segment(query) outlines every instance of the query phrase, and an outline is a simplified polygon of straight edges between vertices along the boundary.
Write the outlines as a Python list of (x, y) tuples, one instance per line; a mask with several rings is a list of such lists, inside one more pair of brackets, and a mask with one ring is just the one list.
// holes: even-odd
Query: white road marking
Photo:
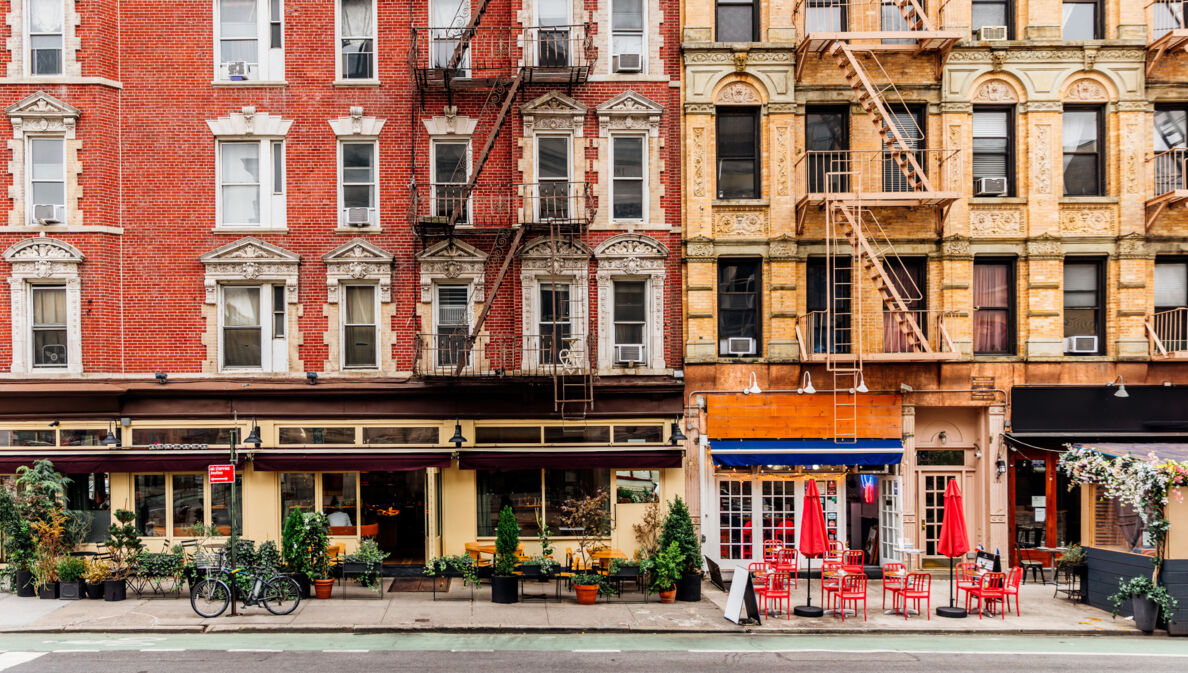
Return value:
[(47, 654), (43, 652), (0, 652), (0, 672), (19, 665), (33, 661)]
[(948, 654), (985, 656), (989, 654), (1023, 656), (1048, 656), (1052, 657), (1069, 656), (1084, 656), (1088, 657), (1109, 656), (1143, 657), (1152, 658), (1188, 658), (1188, 653), (1123, 653), (1040, 651), (996, 652), (977, 650), (961, 650), (861, 649), (826, 649), (816, 648), (794, 649), (754, 649), (687, 649), (689, 653), (756, 654), (820, 653), (827, 654), (913, 654)]
[(371, 650), (363, 649), (326, 649), (321, 651), (325, 653), (369, 653)]
[(186, 650), (183, 648), (142, 648), (139, 652), (182, 652)]
[(622, 651), (618, 649), (575, 649), (571, 652), (578, 653), (619, 653)]
[(227, 652), (240, 653), (279, 653), (283, 651), (279, 649), (249, 649), (245, 648), (243, 649), (228, 649)]
[(453, 653), (466, 653), (470, 652), (483, 653), (487, 653), (494, 652), (494, 649), (451, 649), (450, 651)]

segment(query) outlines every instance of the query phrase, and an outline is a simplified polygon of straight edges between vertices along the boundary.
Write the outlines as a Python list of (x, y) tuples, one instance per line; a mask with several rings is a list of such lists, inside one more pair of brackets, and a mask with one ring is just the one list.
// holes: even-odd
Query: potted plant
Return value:
[(86, 597), (90, 599), (102, 599), (104, 590), (104, 582), (110, 575), (110, 568), (106, 561), (96, 558), (87, 560), (83, 577), (85, 581), (85, 587)]
[(36, 552), (32, 566), (33, 580), (40, 599), (57, 599), (59, 594), (58, 575), (58, 565), (65, 552), (64, 543), (66, 517), (62, 510), (54, 508), (44, 513), (43, 518), (30, 523)]
[(603, 585), (603, 580), (602, 575), (581, 573), (577, 573), (570, 577), (574, 588), (578, 603), (584, 605), (594, 605)]
[(112, 557), (110, 577), (104, 581), (104, 601), (121, 601), (126, 599), (126, 581), (135, 566), (136, 559), (144, 548), (135, 525), (135, 513), (129, 510), (119, 509), (114, 513), (117, 523), (110, 524), (106, 546)]
[(480, 583), (477, 574), (474, 559), (468, 555), (449, 555), (432, 559), (424, 568), (423, 574), (430, 577), (459, 578), (463, 580), (465, 586), (478, 587)]
[(1083, 547), (1073, 542), (1067, 548), (1057, 563), (1058, 569), (1062, 569), (1071, 576), (1077, 578), (1076, 586), (1080, 589), (1082, 601), (1086, 600), (1088, 583), (1088, 574), (1087, 555)]
[(302, 553), (299, 570), (312, 580), (315, 598), (326, 599), (330, 598), (334, 581), (331, 576), (331, 566), (327, 552), (329, 541), (329, 526), (327, 516), (321, 513), (301, 513), (302, 518), (299, 548)]
[(538, 532), (538, 540), (541, 550), (540, 554), (532, 557), (521, 564), (521, 571), (524, 577), (534, 579), (540, 582), (548, 582), (560, 564), (553, 559), (554, 549), (551, 542), (551, 530), (538, 514), (537, 518)]
[(32, 529), (29, 522), (22, 520), (5, 530), (4, 541), (6, 553), (17, 597), (33, 597), (36, 593), (33, 581), (32, 565), (36, 554), (32, 533)]
[(678, 495), (671, 504), (662, 526), (659, 547), (663, 551), (675, 542), (681, 554), (684, 566), (677, 587), (677, 600), (686, 601), (699, 601), (701, 597), (701, 546), (686, 505)]
[(643, 559), (656, 553), (659, 549), (659, 541), (660, 531), (663, 520), (663, 515), (659, 501), (653, 501), (644, 509), (644, 514), (640, 521), (632, 525), (633, 532), (637, 547), (635, 554), (636, 559)]
[(500, 513), (497, 525), (493, 571), (491, 580), (492, 592), (492, 602), (506, 604), (517, 602), (519, 580), (514, 573), (518, 562), (517, 553), (519, 545), (519, 528), (513, 511), (510, 506), (504, 506)]
[(578, 537), (578, 552), (576, 558), (588, 564), (591, 560), (590, 554), (602, 545), (602, 541), (610, 534), (609, 496), (605, 491), (599, 490), (595, 494), (577, 498), (570, 498), (563, 502), (560, 508), (562, 526), (566, 529), (576, 532)]
[(84, 576), (87, 566), (86, 561), (80, 557), (71, 556), (63, 559), (57, 564), (57, 572), (59, 580), (59, 598), (63, 600), (78, 600), (86, 597)]
[(1153, 633), (1160, 618), (1166, 623), (1170, 623), (1178, 606), (1177, 600), (1172, 597), (1165, 586), (1155, 584), (1147, 577), (1136, 577), (1119, 581), (1119, 590), (1108, 598), (1113, 605), (1112, 614), (1115, 618), (1127, 599), (1131, 601), (1136, 627), (1145, 633)]
[(684, 555), (678, 542), (672, 541), (665, 547), (655, 554), (644, 559), (640, 565), (641, 572), (645, 572), (649, 580), (649, 591), (660, 594), (661, 603), (672, 603), (677, 599), (678, 586), (684, 574), (686, 566)]
[(344, 576), (354, 574), (361, 585), (374, 591), (378, 594), (382, 594), (382, 587), (380, 581), (382, 575), (383, 561), (389, 554), (381, 549), (373, 538), (364, 539), (357, 551), (346, 556), (344, 560)]
[(281, 555), (284, 566), (300, 587), (302, 598), (308, 599), (310, 595), (311, 583), (309, 576), (303, 571), (308, 546), (304, 543), (304, 520), (302, 512), (296, 508), (289, 512), (282, 526)]

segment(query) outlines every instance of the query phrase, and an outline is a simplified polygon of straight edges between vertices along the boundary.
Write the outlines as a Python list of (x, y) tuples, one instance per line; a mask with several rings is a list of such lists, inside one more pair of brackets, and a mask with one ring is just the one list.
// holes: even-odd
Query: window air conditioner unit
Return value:
[(751, 338), (735, 337), (727, 338), (727, 353), (730, 355), (736, 355), (741, 356), (752, 355), (756, 352), (755, 343), (755, 339)]
[(1064, 347), (1065, 353), (1072, 354), (1092, 354), (1098, 352), (1098, 336), (1073, 336), (1064, 338)]
[(1006, 194), (1008, 185), (1006, 177), (984, 177), (978, 179), (976, 187), (976, 194), (979, 196), (1001, 196)]
[(349, 226), (360, 227), (366, 227), (371, 225), (370, 209), (363, 207), (350, 207), (346, 209), (346, 222)]
[(644, 358), (644, 345), (640, 344), (615, 344), (615, 359), (617, 363), (637, 364), (642, 363)]
[(57, 205), (47, 204), (36, 204), (33, 209), (33, 217), (36, 222), (40, 224), (47, 225), (57, 224), (61, 223), (62, 217)]
[(242, 61), (232, 61), (224, 63), (224, 66), (226, 70), (227, 78), (236, 78), (247, 79), (249, 74), (248, 62)]
[(615, 56), (615, 72), (640, 72), (642, 68), (642, 58), (641, 54), (635, 53), (622, 53)]
[(978, 37), (979, 41), (1003, 41), (1008, 39), (1007, 26), (983, 26), (978, 29)]

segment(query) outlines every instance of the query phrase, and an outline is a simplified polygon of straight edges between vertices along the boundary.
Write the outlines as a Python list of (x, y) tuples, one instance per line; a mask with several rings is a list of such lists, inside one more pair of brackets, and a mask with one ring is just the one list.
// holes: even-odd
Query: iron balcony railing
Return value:
[(589, 226), (597, 209), (591, 184), (587, 182), (542, 181), (507, 185), (478, 185), (467, 195), (464, 183), (430, 183), (426, 185), (413, 185), (410, 189), (410, 204), (414, 227), (427, 228), (447, 225), (454, 210), (460, 209), (455, 225), (461, 227), (506, 227), (514, 224), (534, 228), (549, 228), (553, 226), (566, 233), (577, 233)]
[(466, 328), (440, 328), (436, 333), (418, 333), (415, 339), (414, 372), (420, 376), (459, 376), (466, 377), (545, 376), (584, 374), (589, 373), (593, 350), (593, 336), (572, 332), (572, 327), (541, 335), (479, 335), (468, 348)]
[(854, 150), (808, 151), (799, 156), (796, 162), (795, 181), (795, 192), (798, 197), (816, 201), (824, 200), (827, 195), (852, 194), (874, 199), (956, 199), (961, 191), (963, 176), (961, 151), (952, 149), (920, 149), (911, 152), (927, 180), (927, 189), (924, 183), (913, 185), (900, 167), (895, 155), (903, 153), (890, 150)]
[[(945, 319), (956, 313), (936, 310), (911, 310), (904, 312), (893, 311), (883, 308), (881, 313), (870, 313), (865, 325), (856, 326), (853, 314), (831, 314), (826, 311), (811, 311), (799, 317), (796, 327), (802, 361), (825, 360), (829, 354), (853, 355), (860, 350), (862, 359), (873, 360), (914, 360), (955, 359), (961, 356), (949, 335)], [(930, 348), (930, 353), (913, 347), (900, 328), (896, 313), (906, 313), (914, 319)], [(876, 326), (872, 327), (868, 319), (873, 319)]]
[(1185, 16), (1188, 7), (1184, 0), (1154, 0), (1147, 5), (1148, 23), (1151, 33), (1150, 38), (1152, 42), (1158, 40), (1173, 31), (1186, 29)]
[(1154, 187), (1152, 195), (1156, 198), (1172, 194), (1178, 191), (1188, 191), (1188, 148), (1179, 147), (1155, 154), (1152, 158)]
[(430, 87), (480, 85), (502, 79), (510, 79), (521, 67), (525, 68), (527, 81), (567, 83), (581, 83), (587, 79), (596, 56), (592, 35), (588, 24), (560, 25), (531, 27), (477, 26), (453, 72), (446, 71), (465, 32), (465, 24), (440, 27), (413, 27), (408, 62), (416, 74), (420, 85)]
[(1188, 359), (1188, 307), (1179, 307), (1172, 309), (1156, 312), (1148, 317), (1146, 324), (1151, 347), (1151, 356), (1155, 358), (1177, 358)]
[[(794, 8), (794, 19), (798, 35), (806, 36), (816, 33), (904, 33), (932, 30), (923, 2), (919, 0), (798, 0)], [(908, 16), (918, 20), (909, 22)]]

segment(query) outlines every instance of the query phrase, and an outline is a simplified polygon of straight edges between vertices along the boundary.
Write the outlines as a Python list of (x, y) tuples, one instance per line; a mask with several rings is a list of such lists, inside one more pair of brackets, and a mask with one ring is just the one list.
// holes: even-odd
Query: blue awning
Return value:
[(711, 454), (718, 466), (745, 467), (759, 465), (883, 465), (900, 464), (903, 450), (902, 440), (881, 440), (863, 439), (850, 442), (827, 440), (710, 440)]

